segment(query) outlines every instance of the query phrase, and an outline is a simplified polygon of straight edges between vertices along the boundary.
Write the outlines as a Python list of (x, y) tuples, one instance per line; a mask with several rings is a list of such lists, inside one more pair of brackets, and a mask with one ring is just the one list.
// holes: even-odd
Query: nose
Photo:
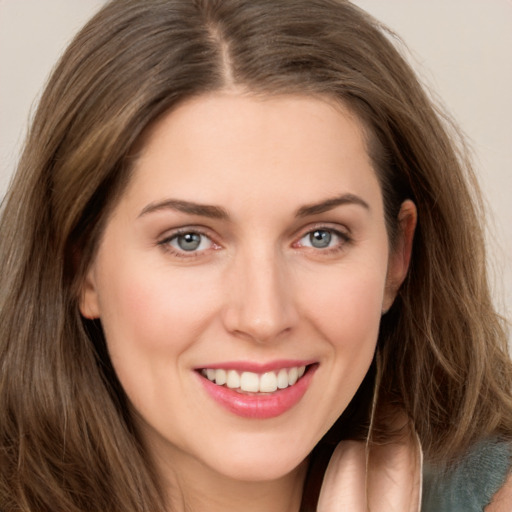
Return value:
[(232, 263), (229, 270), (229, 276), (223, 318), (225, 328), (233, 335), (260, 343), (265, 343), (275, 341), (294, 329), (298, 321), (299, 317), (294, 299), (293, 288), (290, 277), (290, 270), (283, 259), (272, 250), (259, 250), (237, 257)]

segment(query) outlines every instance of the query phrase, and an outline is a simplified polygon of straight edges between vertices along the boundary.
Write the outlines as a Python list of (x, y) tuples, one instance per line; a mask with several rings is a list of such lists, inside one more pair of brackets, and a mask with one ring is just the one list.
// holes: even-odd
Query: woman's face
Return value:
[(389, 251), (380, 186), (367, 153), (360, 123), (341, 106), (311, 97), (287, 96), (263, 98), (226, 92), (202, 96), (183, 104), (163, 118), (152, 130), (135, 165), (133, 177), (110, 218), (83, 289), (81, 311), (88, 318), (101, 318), (111, 359), (119, 380), (138, 415), (145, 438), (160, 464), (169, 459), (173, 467), (203, 468), (228, 477), (245, 480), (268, 480), (282, 476), (296, 469), (349, 403), (366, 373), (374, 353), (382, 310), (388, 309), (407, 269), (407, 250)]

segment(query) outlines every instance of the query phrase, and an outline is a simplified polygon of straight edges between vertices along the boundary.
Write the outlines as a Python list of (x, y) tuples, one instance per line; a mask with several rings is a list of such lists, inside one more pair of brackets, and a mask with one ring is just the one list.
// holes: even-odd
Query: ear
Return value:
[(95, 279), (94, 270), (93, 266), (88, 272), (81, 288), (79, 307), (81, 313), (84, 317), (92, 320), (100, 317), (100, 310), (97, 289)]
[(399, 230), (395, 244), (391, 249), (389, 257), (386, 285), (382, 309), (385, 314), (391, 307), (394, 301), (398, 291), (404, 280), (407, 274), (411, 257), (414, 234), (417, 222), (417, 210), (415, 205), (411, 200), (407, 200), (402, 203), (398, 216)]

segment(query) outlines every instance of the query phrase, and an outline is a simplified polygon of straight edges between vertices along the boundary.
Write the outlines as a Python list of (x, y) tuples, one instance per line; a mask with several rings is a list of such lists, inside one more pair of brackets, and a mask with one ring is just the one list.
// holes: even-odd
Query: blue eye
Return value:
[(349, 238), (332, 229), (320, 229), (320, 228), (309, 232), (300, 239), (300, 245), (304, 247), (311, 247), (317, 249), (325, 249), (339, 247)]
[(200, 233), (194, 232), (188, 232), (184, 233), (180, 233), (173, 236), (165, 242), (178, 251), (189, 252), (195, 252), (207, 249), (212, 246), (212, 241), (206, 236)]
[(316, 248), (324, 248), (329, 247), (332, 239), (332, 235), (329, 231), (323, 230), (316, 230), (309, 234), (309, 240), (312, 246)]

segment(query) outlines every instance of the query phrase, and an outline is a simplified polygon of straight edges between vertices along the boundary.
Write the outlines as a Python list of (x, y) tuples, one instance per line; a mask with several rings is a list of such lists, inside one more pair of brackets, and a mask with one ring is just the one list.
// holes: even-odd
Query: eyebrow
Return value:
[(360, 197), (353, 194), (343, 194), (343, 195), (328, 199), (321, 202), (303, 206), (297, 210), (296, 217), (305, 217), (323, 213), (342, 205), (358, 205), (370, 211), (370, 205)]
[[(224, 208), (217, 206), (174, 199), (167, 199), (159, 202), (151, 203), (144, 208), (138, 216), (141, 217), (151, 213), (169, 209), (185, 213), (214, 219), (225, 220), (229, 219), (229, 214)], [(358, 205), (370, 211), (370, 205), (358, 196), (351, 194), (344, 194), (337, 197), (327, 199), (318, 203), (303, 206), (297, 210), (295, 216), (299, 218), (320, 214), (331, 210), (339, 206), (346, 205)]]
[(226, 220), (229, 217), (227, 211), (222, 207), (174, 199), (169, 199), (159, 202), (151, 203), (145, 207), (139, 215), (139, 217), (155, 212), (169, 209), (178, 211), (183, 213), (201, 216), (216, 219)]

